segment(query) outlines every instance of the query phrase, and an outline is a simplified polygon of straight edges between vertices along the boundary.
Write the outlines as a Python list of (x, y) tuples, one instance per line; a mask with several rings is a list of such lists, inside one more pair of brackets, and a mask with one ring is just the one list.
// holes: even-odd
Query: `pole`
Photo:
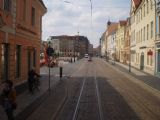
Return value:
[[(129, 56), (129, 72), (131, 72), (131, 47), (130, 47), (130, 56)], [(131, 44), (131, 43), (130, 43)], [(131, 46), (131, 45), (130, 45)]]
[(74, 63), (75, 61), (75, 39), (74, 41)]
[(50, 56), (49, 59), (49, 86), (48, 90), (50, 93)]

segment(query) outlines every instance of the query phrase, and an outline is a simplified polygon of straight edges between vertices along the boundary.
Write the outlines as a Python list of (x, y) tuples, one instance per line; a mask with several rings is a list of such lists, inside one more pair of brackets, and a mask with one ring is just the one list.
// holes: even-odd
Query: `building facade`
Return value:
[(79, 57), (84, 56), (85, 53), (88, 53), (88, 49), (89, 39), (88, 41), (87, 37), (81, 36), (71, 36), (63, 35), (61, 36), (50, 36), (48, 39), (48, 41), (51, 41), (52, 45), (52, 47), (55, 51), (57, 53), (61, 56), (70, 57), (75, 57), (73, 56)]
[(133, 0), (131, 6), (131, 65), (139, 69), (149, 73), (152, 74), (154, 74), (155, 68), (155, 41), (155, 25), (156, 27), (155, 20), (155, 5), (154, 0)]
[(107, 55), (108, 59), (112, 60), (116, 60), (116, 32), (118, 28), (118, 23), (112, 22), (108, 22), (107, 30), (108, 32), (107, 39), (107, 43), (106, 41), (107, 45), (107, 49), (106, 52), (107, 50)]
[(156, 25), (155, 30), (156, 28), (156, 33), (155, 48), (155, 75), (159, 76), (160, 78), (160, 1), (158, 0), (157, 0), (156, 5), (156, 11), (155, 12), (156, 16), (156, 20), (155, 18), (156, 22)]
[(127, 23), (127, 21), (125, 20), (120, 20), (118, 24), (118, 28), (116, 32), (116, 58), (119, 62), (123, 62), (124, 63), (125, 54), (124, 47), (125, 35), (125, 31)]
[(124, 62), (125, 64), (129, 64), (130, 62), (130, 58), (131, 56), (130, 57), (131, 52), (130, 47), (130, 35), (131, 37), (130, 33), (131, 34), (130, 30), (131, 32), (130, 18), (127, 18), (127, 23), (125, 31), (124, 45)]
[(46, 8), (42, 1), (43, 0), (0, 0), (0, 55), (0, 63), (2, 67), (0, 67), (0, 82), (1, 82), (8, 79), (12, 80), (16, 85), (19, 85), (23, 83), (27, 80), (28, 74), (28, 70), (29, 70), (33, 67), (35, 67), (38, 73), (39, 69), (39, 61), (40, 49), (42, 25), (42, 17), (45, 13), (46, 12)]
[(100, 39), (100, 54), (102, 57), (106, 56), (106, 48), (107, 50), (106, 45), (106, 30), (102, 35)]

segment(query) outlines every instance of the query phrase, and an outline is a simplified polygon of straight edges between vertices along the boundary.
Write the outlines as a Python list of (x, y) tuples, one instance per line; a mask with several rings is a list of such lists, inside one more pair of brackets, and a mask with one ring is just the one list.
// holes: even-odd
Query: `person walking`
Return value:
[(4, 83), (4, 88), (2, 90), (2, 95), (1, 93), (2, 101), (2, 105), (4, 109), (5, 113), (6, 112), (8, 119), (9, 120), (14, 120), (14, 118), (13, 111), (17, 108), (16, 97), (16, 91), (13, 86), (13, 82), (10, 80), (6, 80)]

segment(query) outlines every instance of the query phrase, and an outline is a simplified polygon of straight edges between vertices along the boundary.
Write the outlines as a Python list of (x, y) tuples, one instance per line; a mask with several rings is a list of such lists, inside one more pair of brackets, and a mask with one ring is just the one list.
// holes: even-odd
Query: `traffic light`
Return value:
[(53, 52), (54, 54), (54, 49), (50, 47), (48, 47), (46, 51), (46, 52), (48, 56), (52, 56)]

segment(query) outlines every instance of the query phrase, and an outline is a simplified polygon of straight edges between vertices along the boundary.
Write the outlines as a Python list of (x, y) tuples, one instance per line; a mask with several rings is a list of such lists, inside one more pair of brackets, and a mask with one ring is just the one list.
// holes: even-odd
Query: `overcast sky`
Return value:
[(43, 40), (46, 40), (49, 36), (62, 35), (77, 35), (79, 30), (79, 35), (85, 36), (89, 39), (90, 43), (94, 45), (96, 48), (99, 44), (99, 40), (106, 28), (107, 21), (110, 19), (111, 22), (117, 22), (120, 20), (124, 20), (129, 16), (130, 8), (130, 0), (92, 0), (92, 7), (93, 5), (92, 14), (92, 18), (91, 15), (91, 5), (90, 0), (43, 0), (47, 8), (47, 12), (43, 17), (43, 25), (42, 36)]

